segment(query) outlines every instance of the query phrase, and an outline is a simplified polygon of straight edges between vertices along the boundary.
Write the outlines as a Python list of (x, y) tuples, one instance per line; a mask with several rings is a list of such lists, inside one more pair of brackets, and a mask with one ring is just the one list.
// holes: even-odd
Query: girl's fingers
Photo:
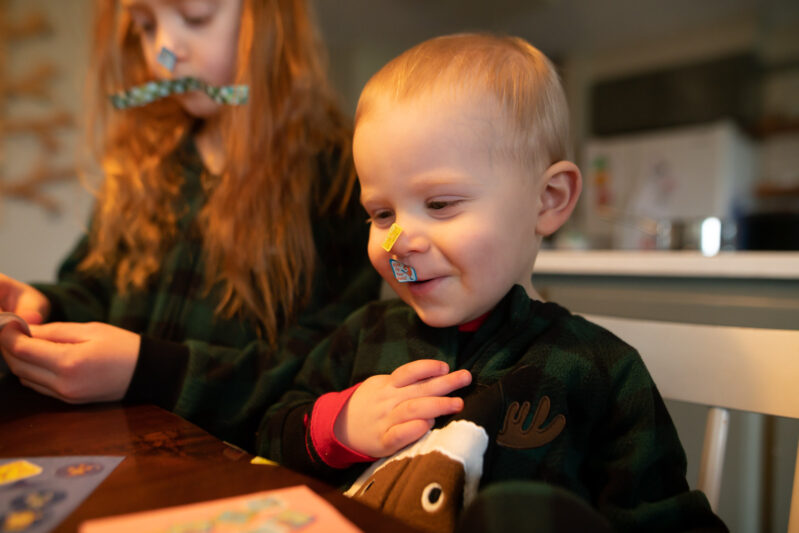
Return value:
[[(24, 384), (32, 388), (36, 388), (32, 385), (50, 390), (56, 382), (56, 376), (52, 371), (30, 363), (26, 361), (9, 355), (7, 362), (11, 370), (21, 381), (30, 383), (33, 385)], [(53, 396), (52, 391), (49, 395)]]
[(87, 341), (86, 330), (91, 324), (64, 322), (54, 322), (42, 325), (31, 325), (31, 330), (33, 337), (55, 343), (68, 343), (72, 344)]
[(65, 358), (62, 345), (46, 340), (27, 336), (16, 329), (6, 332), (5, 327), (2, 336), (2, 344), (5, 354), (15, 359), (18, 364), (23, 362), (34, 367), (38, 367), (53, 374), (59, 371)]
[(37, 383), (26, 379), (20, 378), (21, 384), (32, 389), (37, 392), (44, 395), (59, 399), (63, 399), (59, 395), (49, 388), (41, 385)]
[(400, 388), (417, 382), (446, 374), (450, 371), (446, 362), (429, 359), (411, 361), (403, 365), (394, 370), (391, 375), (391, 382), (395, 387)]

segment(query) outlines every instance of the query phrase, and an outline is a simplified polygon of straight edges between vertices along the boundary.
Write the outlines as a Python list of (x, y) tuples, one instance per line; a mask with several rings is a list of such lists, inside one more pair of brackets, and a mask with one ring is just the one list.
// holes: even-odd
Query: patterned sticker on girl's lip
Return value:
[(397, 224), (393, 222), (389, 229), (389, 232), (387, 236), (382, 245), (382, 247), (386, 252), (390, 252), (394, 244), (403, 230)]
[(162, 65), (166, 69), (170, 72), (174, 70), (176, 62), (176, 57), (174, 53), (166, 47), (162, 47), (157, 57), (158, 63)]
[(417, 275), (414, 269), (410, 266), (393, 259), (389, 259), (390, 264), (395, 278), (399, 283), (413, 282), (418, 280)]
[(247, 85), (212, 86), (195, 77), (182, 77), (168, 80), (151, 81), (114, 94), (110, 95), (112, 105), (117, 109), (125, 109), (143, 106), (167, 97), (173, 94), (181, 94), (191, 91), (205, 92), (214, 102), (225, 105), (243, 105), (248, 101), (249, 89)]

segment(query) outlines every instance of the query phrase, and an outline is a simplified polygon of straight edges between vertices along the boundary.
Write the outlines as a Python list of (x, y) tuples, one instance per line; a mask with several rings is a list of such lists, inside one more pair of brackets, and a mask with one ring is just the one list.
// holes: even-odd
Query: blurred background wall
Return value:
[(0, 0), (0, 148), (0, 272), (25, 280), (51, 280), (59, 260), (66, 254), (85, 227), (92, 198), (85, 188), (81, 187), (74, 171), (75, 154), (79, 147), (78, 127), (81, 120), (82, 90), (90, 43), (90, 0)]

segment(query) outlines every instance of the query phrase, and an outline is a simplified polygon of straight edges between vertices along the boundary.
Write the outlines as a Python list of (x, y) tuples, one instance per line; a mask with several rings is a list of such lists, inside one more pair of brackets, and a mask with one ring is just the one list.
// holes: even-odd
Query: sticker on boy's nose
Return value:
[(176, 57), (174, 53), (166, 47), (162, 47), (157, 57), (158, 64), (160, 64), (170, 72), (173, 72), (176, 62)]
[(399, 283), (413, 282), (417, 280), (417, 275), (414, 269), (410, 266), (393, 259), (389, 259), (390, 264), (395, 278)]
[(390, 252), (394, 244), (403, 230), (395, 223), (393, 223), (389, 229), (389, 232), (387, 236), (382, 245), (383, 249), (387, 252)]

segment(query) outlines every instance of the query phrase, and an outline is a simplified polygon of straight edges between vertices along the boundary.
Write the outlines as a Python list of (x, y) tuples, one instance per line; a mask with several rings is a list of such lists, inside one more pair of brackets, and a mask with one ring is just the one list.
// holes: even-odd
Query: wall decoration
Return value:
[[(51, 214), (58, 214), (61, 210), (60, 201), (47, 193), (48, 186), (54, 183), (75, 180), (75, 169), (71, 166), (56, 166), (52, 164), (53, 156), (61, 150), (61, 143), (58, 137), (59, 130), (73, 127), (74, 123), (71, 113), (57, 108), (51, 94), (51, 85), (58, 72), (55, 66), (44, 58), (31, 63), (20, 75), (12, 74), (10, 60), (13, 46), (24, 46), (27, 41), (45, 36), (52, 31), (46, 17), (40, 12), (32, 11), (20, 17), (13, 17), (10, 12), (9, 0), (0, 0), (0, 205), (6, 198), (13, 198), (37, 205)], [(22, 136), (33, 138), (39, 155), (29, 168), (13, 176), (7, 174), (9, 156), (4, 146), (9, 138)], [(45, 112), (28, 113), (21, 116), (11, 115), (10, 110), (14, 103), (23, 100), (35, 101), (45, 108)]]

